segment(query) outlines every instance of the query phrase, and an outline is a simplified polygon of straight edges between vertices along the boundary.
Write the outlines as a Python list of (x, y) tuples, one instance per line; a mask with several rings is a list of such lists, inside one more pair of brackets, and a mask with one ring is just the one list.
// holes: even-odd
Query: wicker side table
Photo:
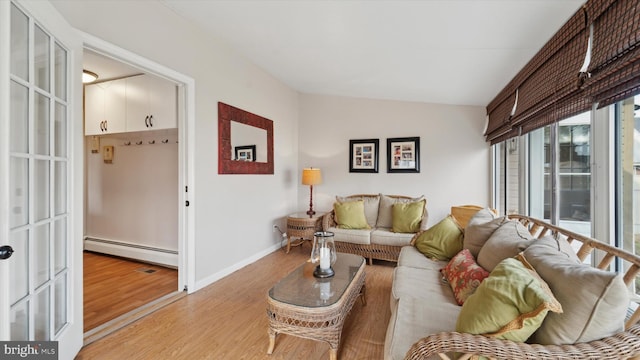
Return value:
[(286, 253), (289, 253), (291, 246), (299, 246), (303, 244), (305, 240), (312, 240), (315, 232), (322, 230), (322, 219), (323, 213), (316, 213), (315, 215), (311, 216), (305, 213), (297, 213), (287, 216), (287, 248)]

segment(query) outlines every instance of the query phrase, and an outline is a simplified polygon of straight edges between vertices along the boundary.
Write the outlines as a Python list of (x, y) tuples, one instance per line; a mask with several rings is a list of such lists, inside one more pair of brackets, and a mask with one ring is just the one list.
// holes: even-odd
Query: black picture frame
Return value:
[(349, 141), (349, 173), (378, 173), (379, 153), (379, 139), (358, 139)]
[(256, 145), (248, 145), (244, 146), (238, 146), (234, 147), (235, 156), (234, 160), (238, 161), (242, 161), (255, 162), (256, 160)]
[(387, 173), (420, 173), (420, 137), (403, 137), (401, 138), (387, 138)]

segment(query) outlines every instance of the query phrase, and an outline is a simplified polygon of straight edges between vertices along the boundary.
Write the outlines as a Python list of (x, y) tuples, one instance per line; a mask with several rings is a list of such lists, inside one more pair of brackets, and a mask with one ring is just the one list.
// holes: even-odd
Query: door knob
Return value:
[(6, 245), (0, 247), (0, 260), (8, 259), (12, 255), (14, 251), (11, 246)]

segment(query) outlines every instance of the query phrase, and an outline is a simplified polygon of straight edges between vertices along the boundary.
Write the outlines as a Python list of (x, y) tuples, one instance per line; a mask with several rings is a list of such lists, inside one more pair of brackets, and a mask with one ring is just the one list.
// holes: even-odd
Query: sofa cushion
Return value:
[(348, 202), (358, 200), (363, 200), (364, 204), (364, 210), (368, 225), (371, 227), (375, 227), (376, 225), (378, 214), (380, 198), (379, 194), (374, 195), (357, 195), (344, 197), (336, 196), (336, 202)]
[(477, 263), (485, 269), (490, 272), (494, 269), (496, 265), (506, 258), (510, 258), (515, 256), (526, 248), (532, 241), (533, 237), (526, 228), (526, 227), (516, 220), (509, 220), (496, 229), (487, 241), (481, 248), (477, 257)]
[[(455, 322), (461, 308), (454, 302), (440, 303), (434, 309), (434, 303), (420, 299), (407, 296), (400, 299), (396, 307), (392, 312), (387, 329), (385, 340), (384, 352), (386, 360), (401, 360), (405, 359), (406, 354), (413, 344), (425, 336), (441, 332), (450, 332), (455, 330)], [(424, 359), (427, 360), (436, 360), (441, 358), (436, 354)], [(453, 354), (448, 354), (453, 359)]]
[(357, 201), (343, 202), (338, 202), (334, 203), (335, 218), (339, 228), (346, 229), (370, 229), (365, 216), (364, 207), (364, 200), (355, 200)]
[(393, 224), (393, 217), (392, 210), (393, 204), (398, 203), (404, 203), (420, 201), (424, 199), (424, 196), (416, 198), (405, 198), (389, 196), (380, 193), (380, 201), (377, 220), (376, 227), (383, 228), (392, 228)]
[[(498, 228), (509, 220), (505, 217), (493, 218), (488, 219), (483, 216), (475, 217), (470, 220), (464, 232), (463, 245), (463, 249), (469, 249), (471, 253), (474, 257), (477, 257), (482, 247), (494, 232)], [(482, 215), (483, 210), (477, 214)]]
[(427, 269), (437, 271), (445, 266), (446, 266), (447, 262), (430, 259), (426, 257), (421, 253), (413, 246), (404, 246), (401, 250), (398, 259), (397, 267), (404, 266), (423, 269)]
[(410, 233), (400, 233), (394, 232), (389, 229), (378, 228), (371, 231), (371, 243), (380, 245), (403, 246), (408, 246), (414, 234)]
[(392, 209), (392, 231), (400, 233), (415, 233), (419, 231), (422, 219), (424, 215), (424, 211), (426, 204), (426, 200), (423, 199), (419, 201), (404, 203), (401, 202), (393, 204)]
[[(532, 336), (535, 342), (543, 344), (569, 344), (592, 341), (610, 336), (623, 330), (626, 311), (629, 304), (629, 293), (622, 279), (622, 274), (602, 270), (577, 262), (577, 257), (570, 256), (557, 245), (553, 243), (554, 239), (539, 239), (523, 252), (524, 256), (546, 282), (562, 305), (564, 310), (563, 314), (549, 314), (538, 331)], [(568, 243), (561, 247), (567, 248)]]
[(335, 227), (331, 227), (326, 230), (327, 231), (334, 233), (334, 241), (346, 242), (356, 244), (371, 244), (371, 229), (343, 229)]
[(453, 257), (445, 267), (441, 269), (441, 273), (452, 289), (456, 300), (459, 305), (462, 305), (469, 296), (473, 294), (482, 281), (490, 274), (477, 264), (473, 256), (468, 249), (464, 249)]
[(561, 304), (556, 300), (546, 284), (534, 271), (518, 260), (511, 258), (507, 258), (498, 264), (488, 277), (480, 284), (475, 293), (468, 298), (462, 307), (456, 326), (456, 331), (474, 334), (481, 334), (492, 337), (520, 342), (526, 341), (540, 325), (549, 311), (562, 312)]
[(452, 289), (447, 283), (443, 281), (441, 275), (438, 270), (430, 270), (399, 266), (401, 267), (395, 267), (391, 289), (392, 299), (398, 299), (408, 296), (421, 299), (432, 304), (451, 303), (456, 304)]
[(449, 215), (438, 223), (421, 233), (415, 237), (415, 247), (427, 257), (442, 260), (448, 260), (457, 254), (462, 248), (462, 231), (455, 220)]

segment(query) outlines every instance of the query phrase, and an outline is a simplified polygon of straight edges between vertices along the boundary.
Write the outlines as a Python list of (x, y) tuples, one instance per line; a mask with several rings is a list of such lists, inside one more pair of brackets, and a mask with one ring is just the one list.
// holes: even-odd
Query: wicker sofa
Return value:
[[(413, 246), (407, 246), (402, 249), (394, 272), (390, 302), (391, 314), (385, 341), (385, 359), (464, 359), (482, 357), (496, 359), (640, 359), (640, 312), (636, 301), (629, 301), (628, 287), (635, 281), (640, 271), (640, 257), (598, 241), (526, 216), (510, 215), (507, 219), (512, 224), (518, 221), (531, 235), (531, 244), (536, 243), (535, 248), (529, 245), (521, 254), (527, 255), (529, 249), (539, 248), (544, 241), (548, 242), (566, 243), (576, 256), (576, 266), (598, 272), (588, 265), (580, 263), (590, 258), (597, 268), (609, 270), (614, 266), (623, 266), (622, 274), (613, 275), (621, 286), (629, 308), (616, 306), (616, 313), (623, 313), (618, 325), (619, 329), (604, 337), (582, 342), (548, 345), (534, 344), (532, 339), (541, 338), (536, 332), (525, 342), (505, 340), (490, 336), (456, 332), (456, 322), (462, 307), (457, 304), (450, 284), (443, 282), (440, 270), (447, 265), (447, 261), (435, 261), (426, 257)], [(564, 310), (564, 315), (570, 316), (572, 302), (580, 297), (577, 283), (567, 283), (563, 288), (568, 289), (568, 299), (556, 295)], [(548, 314), (544, 319), (543, 326), (549, 322), (552, 332), (557, 317), (552, 320)], [(594, 311), (588, 319), (588, 326), (595, 326), (597, 319)], [(459, 221), (462, 227), (466, 226), (467, 218)], [(543, 271), (538, 270), (540, 277), (545, 278)]]
[(371, 194), (359, 194), (342, 197), (337, 195), (335, 202), (339, 203), (363, 200), (365, 215), (369, 228), (365, 229), (347, 229), (339, 227), (334, 209), (323, 216), (322, 225), (323, 231), (334, 232), (334, 239), (337, 251), (360, 255), (368, 259), (370, 265), (373, 259), (392, 261), (397, 261), (402, 247), (408, 245), (416, 232), (392, 232), (392, 206), (397, 203), (408, 203), (424, 201), (424, 207), (418, 231), (426, 229), (428, 218), (428, 214), (424, 197), (412, 198), (407, 196), (397, 195)]

